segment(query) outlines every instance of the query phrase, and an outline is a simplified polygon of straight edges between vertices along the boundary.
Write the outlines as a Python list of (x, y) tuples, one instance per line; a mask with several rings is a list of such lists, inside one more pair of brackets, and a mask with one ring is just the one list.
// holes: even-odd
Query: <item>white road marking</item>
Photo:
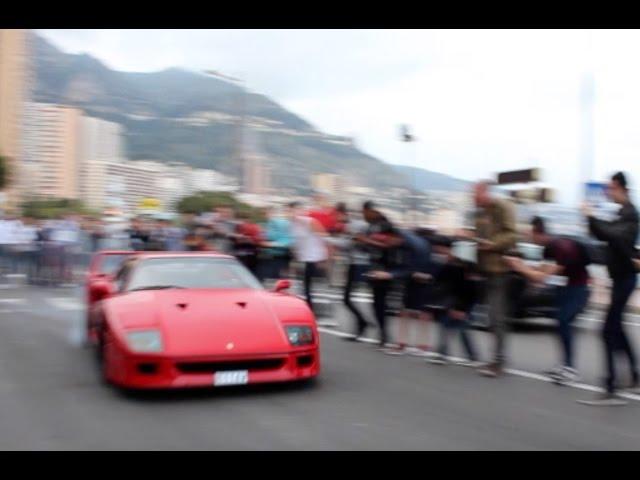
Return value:
[(23, 304), (25, 303), (25, 299), (21, 298), (7, 298), (3, 299), (0, 299), (0, 304), (13, 304), (11, 305), (19, 304)]
[[(545, 376), (540, 374), (516, 369), (505, 369), (505, 372), (511, 375), (541, 381), (548, 383), (552, 383), (552, 380)], [(592, 385), (581, 383), (572, 383), (564, 385), (564, 386), (581, 390), (596, 392), (603, 392), (603, 388)], [(323, 328), (317, 328), (320, 332), (343, 338), (353, 336), (347, 333)], [(631, 400), (640, 401), (640, 395), (623, 392), (619, 392), (618, 396)], [(378, 343), (378, 341), (370, 338), (363, 338), (362, 340), (368, 343)], [(451, 361), (458, 362), (464, 360), (464, 359), (457, 357), (450, 357)]]
[(45, 301), (50, 304), (55, 308), (62, 310), (69, 310), (67, 311), (76, 310), (83, 310), (84, 306), (81, 301), (72, 298), (66, 297), (46, 297)]
[[(597, 317), (595, 318), (591, 316), (586, 316), (578, 317), (578, 320), (595, 323), (603, 323), (605, 314), (603, 312), (602, 317)], [(640, 322), (636, 321), (631, 321), (627, 320), (622, 322), (623, 324), (635, 327), (640, 327)], [(639, 318), (638, 315), (633, 314), (627, 314), (627, 318), (633, 318), (635, 319)]]
[(11, 313), (17, 313), (25, 310), (21, 307), (27, 302), (22, 298), (6, 298), (4, 299), (0, 299), (0, 313), (8, 314)]

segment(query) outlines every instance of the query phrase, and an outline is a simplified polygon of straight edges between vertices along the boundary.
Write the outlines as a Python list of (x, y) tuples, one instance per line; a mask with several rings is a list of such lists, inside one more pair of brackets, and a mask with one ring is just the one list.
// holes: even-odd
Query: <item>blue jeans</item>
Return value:
[(465, 319), (461, 320), (453, 319), (445, 312), (440, 315), (441, 326), (440, 333), (440, 340), (439, 353), (445, 357), (448, 353), (448, 335), (450, 330), (454, 329), (458, 329), (461, 341), (469, 360), (476, 361), (477, 359), (475, 348), (468, 331), (470, 324), (470, 318), (468, 312)]
[(573, 338), (572, 324), (579, 313), (583, 310), (587, 303), (590, 293), (589, 288), (585, 285), (572, 285), (559, 288), (557, 294), (557, 311), (558, 331), (564, 358), (564, 365), (574, 369)]

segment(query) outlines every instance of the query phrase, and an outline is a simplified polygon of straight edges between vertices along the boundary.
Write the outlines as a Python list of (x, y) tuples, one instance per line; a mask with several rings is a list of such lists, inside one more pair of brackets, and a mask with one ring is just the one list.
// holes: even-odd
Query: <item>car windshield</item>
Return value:
[(100, 262), (99, 273), (103, 274), (114, 275), (120, 268), (126, 259), (132, 255), (124, 254), (114, 254), (112, 255), (105, 255)]
[(192, 289), (202, 288), (207, 289), (262, 289), (260, 282), (241, 264), (234, 259), (193, 257), (174, 257), (170, 258), (157, 258), (145, 259), (139, 262), (132, 271), (130, 279), (126, 287), (126, 291), (150, 289), (185, 288)]

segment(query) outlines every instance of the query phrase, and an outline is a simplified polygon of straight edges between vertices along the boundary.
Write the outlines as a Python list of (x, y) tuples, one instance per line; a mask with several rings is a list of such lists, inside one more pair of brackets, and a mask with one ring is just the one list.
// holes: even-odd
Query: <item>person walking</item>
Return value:
[(363, 275), (369, 266), (370, 262), (370, 255), (366, 248), (358, 239), (366, 234), (368, 225), (364, 220), (354, 218), (345, 207), (339, 209), (338, 221), (343, 227), (343, 233), (329, 238), (330, 243), (344, 254), (347, 264), (347, 268), (343, 290), (343, 303), (352, 314), (356, 321), (355, 333), (344, 338), (351, 341), (361, 341), (368, 324), (364, 316), (354, 303), (352, 296), (353, 292), (363, 279)]
[(627, 403), (616, 394), (620, 387), (617, 381), (615, 358), (617, 353), (624, 353), (629, 363), (631, 382), (625, 386), (634, 393), (640, 393), (640, 381), (636, 355), (623, 326), (623, 315), (630, 297), (636, 287), (638, 273), (633, 260), (637, 257), (636, 246), (639, 230), (639, 217), (637, 209), (630, 200), (627, 178), (623, 172), (618, 172), (612, 176), (607, 188), (607, 194), (611, 200), (621, 206), (616, 218), (609, 222), (595, 217), (589, 205), (582, 205), (582, 212), (587, 218), (590, 234), (607, 245), (607, 267), (612, 283), (610, 304), (605, 318), (602, 334), (604, 343), (607, 374), (604, 382), (605, 392), (592, 400), (579, 400), (580, 403), (597, 406), (612, 406)]
[(477, 245), (478, 268), (486, 280), (486, 292), (491, 331), (494, 338), (494, 349), (493, 360), (480, 370), (481, 374), (488, 377), (496, 377), (502, 375), (505, 362), (505, 340), (507, 328), (507, 317), (509, 313), (507, 290), (507, 273), (509, 268), (502, 256), (515, 246), (516, 238), (515, 214), (513, 205), (510, 201), (493, 196), (490, 191), (490, 183), (486, 181), (480, 181), (474, 185), (474, 202), (477, 209), (476, 213), (475, 238)]
[(545, 373), (554, 381), (561, 384), (574, 382), (579, 379), (574, 357), (574, 345), (572, 324), (575, 319), (586, 307), (589, 297), (589, 275), (587, 267), (590, 262), (586, 245), (580, 243), (576, 240), (564, 237), (554, 237), (548, 233), (544, 220), (540, 217), (533, 217), (531, 224), (531, 238), (533, 243), (544, 247), (544, 258), (549, 261), (544, 263), (538, 268), (528, 266), (522, 259), (514, 257), (505, 258), (510, 267), (516, 272), (521, 274), (531, 281), (537, 283), (543, 283), (549, 280), (554, 276), (562, 276), (565, 280), (566, 284), (558, 288), (556, 294), (556, 319), (558, 323), (558, 331), (562, 353), (562, 364)]
[(471, 311), (478, 299), (478, 288), (477, 281), (473, 266), (468, 262), (456, 257), (453, 252), (453, 241), (446, 237), (439, 237), (433, 240), (433, 251), (441, 260), (434, 277), (434, 281), (437, 286), (437, 308), (434, 313), (440, 324), (440, 336), (438, 352), (425, 360), (430, 363), (443, 365), (450, 362), (448, 355), (449, 337), (451, 330), (457, 330), (467, 358), (462, 364), (474, 367), (478, 365), (477, 350), (474, 343), (470, 326)]
[(262, 241), (262, 233), (260, 227), (250, 219), (249, 213), (244, 212), (239, 212), (238, 217), (239, 223), (237, 224), (235, 232), (231, 236), (233, 244), (232, 250), (234, 255), (243, 264), (255, 275), (257, 275), (258, 261), (258, 250), (259, 246)]
[(365, 274), (372, 290), (374, 315), (379, 329), (379, 347), (383, 349), (388, 346), (388, 336), (386, 319), (388, 298), (392, 285), (391, 278), (387, 271), (393, 267), (393, 259), (390, 250), (380, 237), (393, 231), (394, 227), (384, 214), (380, 212), (372, 201), (366, 201), (362, 207), (363, 217), (368, 225), (365, 235), (357, 235), (356, 240), (366, 247), (370, 255), (370, 265), (371, 271)]
[(384, 272), (373, 271), (372, 276), (379, 279), (386, 279), (403, 284), (403, 293), (402, 308), (398, 316), (398, 333), (397, 346), (389, 347), (383, 351), (391, 355), (417, 354), (423, 356), (429, 348), (425, 343), (419, 343), (410, 339), (408, 329), (411, 320), (417, 321), (417, 325), (426, 335), (429, 316), (426, 311), (426, 304), (430, 296), (429, 287), (432, 279), (431, 246), (427, 239), (407, 230), (391, 229), (380, 241), (385, 244), (392, 259), (391, 268)]
[(325, 241), (326, 231), (318, 221), (304, 214), (302, 210), (299, 202), (291, 202), (288, 208), (288, 216), (290, 221), (293, 240), (293, 244), (296, 260), (304, 266), (303, 275), (303, 285), (305, 298), (311, 310), (317, 313), (314, 309), (313, 296), (313, 280), (323, 275), (323, 265), (328, 259), (328, 249)]
[(260, 280), (265, 281), (276, 280), (287, 276), (291, 258), (292, 238), (290, 221), (283, 215), (279, 214), (272, 208), (266, 208), (265, 213), (266, 222), (264, 226), (264, 238), (261, 244), (262, 254), (260, 269)]
[(238, 222), (235, 209), (229, 205), (224, 205), (216, 208), (215, 215), (211, 222), (213, 243), (216, 250), (222, 253), (233, 255), (233, 238), (237, 228)]

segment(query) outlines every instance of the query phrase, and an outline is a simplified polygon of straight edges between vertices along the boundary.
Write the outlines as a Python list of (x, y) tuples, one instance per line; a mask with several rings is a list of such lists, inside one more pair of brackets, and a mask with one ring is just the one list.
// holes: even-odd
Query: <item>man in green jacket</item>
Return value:
[(475, 204), (477, 208), (476, 217), (476, 237), (478, 252), (478, 268), (486, 278), (486, 290), (488, 310), (492, 334), (495, 340), (494, 355), (494, 360), (481, 369), (480, 373), (489, 377), (495, 377), (502, 374), (505, 361), (505, 339), (507, 324), (508, 308), (507, 285), (507, 274), (510, 269), (502, 257), (515, 246), (517, 237), (514, 206), (510, 201), (496, 198), (491, 195), (489, 182), (484, 181), (476, 183), (473, 190)]

